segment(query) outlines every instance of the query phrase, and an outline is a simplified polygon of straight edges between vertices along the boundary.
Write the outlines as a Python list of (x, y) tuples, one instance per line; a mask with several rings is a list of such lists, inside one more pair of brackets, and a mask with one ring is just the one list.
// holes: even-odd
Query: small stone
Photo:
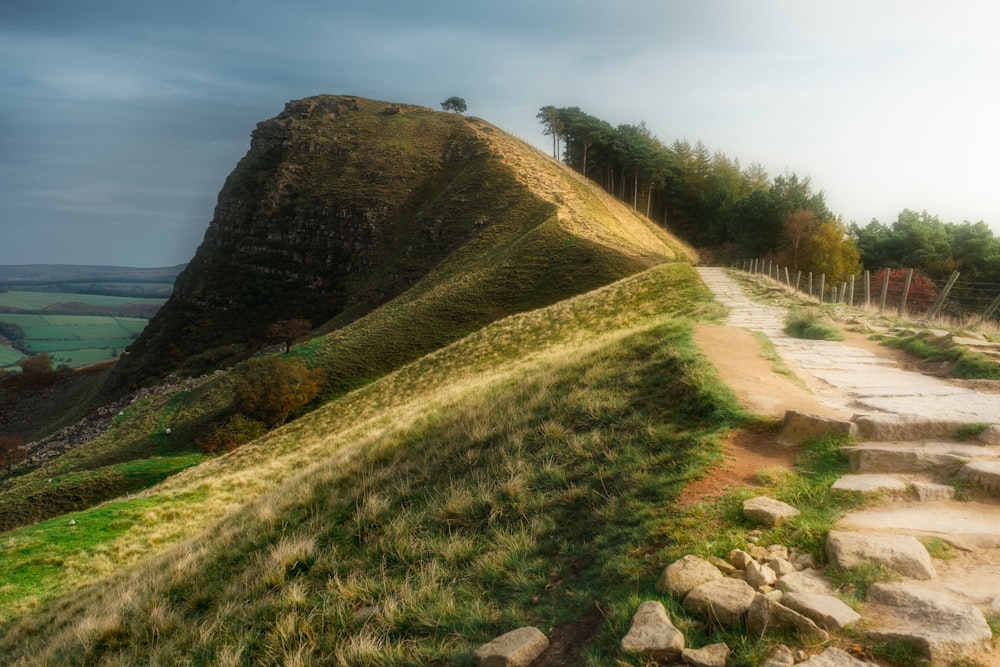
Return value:
[(770, 527), (779, 525), (800, 514), (799, 510), (783, 502), (764, 496), (759, 496), (746, 500), (743, 505), (743, 514), (750, 520), (756, 523)]
[(728, 558), (729, 562), (736, 568), (740, 570), (745, 570), (749, 562), (756, 560), (746, 551), (738, 549), (734, 549), (729, 553)]
[(816, 625), (812, 620), (763, 594), (757, 594), (746, 613), (746, 627), (751, 633), (762, 636), (770, 632), (790, 629), (798, 631), (810, 636), (824, 640), (828, 638), (827, 633)]
[(749, 585), (757, 589), (763, 586), (772, 586), (777, 582), (777, 577), (774, 571), (768, 565), (762, 565), (755, 561), (751, 561), (746, 570), (746, 580)]
[(762, 546), (756, 545), (752, 545), (748, 550), (753, 559), (759, 562), (765, 561), (770, 558), (770, 554), (768, 550)]
[(779, 558), (787, 560), (789, 556), (789, 550), (786, 546), (778, 544), (768, 545), (767, 549), (768, 555), (770, 559)]
[[(843, 650), (833, 647), (829, 647), (822, 653), (799, 662), (799, 667), (872, 667), (871, 663), (865, 662), (855, 658)], [(804, 650), (799, 652), (804, 655)]]
[(730, 575), (736, 568), (730, 563), (716, 556), (712, 556), (707, 560), (725, 575)]
[(708, 561), (693, 555), (687, 555), (667, 566), (656, 585), (656, 590), (661, 593), (667, 592), (682, 598), (698, 585), (709, 581), (723, 578), (722, 572)]
[(793, 667), (795, 664), (795, 657), (790, 649), (784, 645), (777, 645), (771, 652), (760, 667)]
[(778, 557), (770, 559), (767, 564), (776, 575), (779, 578), (792, 573), (798, 571), (794, 564), (783, 558)]
[(694, 667), (725, 667), (727, 659), (731, 653), (731, 649), (724, 643), (717, 643), (698, 649), (683, 649), (681, 656), (683, 662)]
[(655, 601), (645, 601), (639, 608), (633, 617), (632, 625), (628, 633), (621, 641), (621, 646), (624, 651), (645, 655), (655, 660), (673, 660), (680, 656), (684, 648), (684, 636), (672, 623), (662, 603)]
[(478, 648), (473, 655), (474, 660), (477, 667), (527, 667), (549, 647), (549, 640), (541, 631), (534, 627), (523, 627), (500, 636)]
[(833, 587), (820, 571), (812, 569), (805, 569), (784, 576), (779, 579), (776, 584), (776, 588), (785, 592), (805, 592), (829, 594), (833, 594)]
[(77, 522), (73, 519), (71, 519), (67, 521), (67, 525), (71, 526), (75, 526)]

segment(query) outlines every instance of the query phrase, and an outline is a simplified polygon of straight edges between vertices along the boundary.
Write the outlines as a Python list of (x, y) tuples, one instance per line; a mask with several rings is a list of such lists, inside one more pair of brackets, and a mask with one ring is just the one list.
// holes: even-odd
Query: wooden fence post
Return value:
[(794, 288), (795, 292), (798, 292), (800, 288), (800, 284), (802, 273), (801, 271), (797, 271), (796, 275), (795, 286)]
[(990, 318), (1000, 305), (1000, 293), (998, 293), (987, 309), (974, 326), (979, 326), (986, 322)]
[(883, 269), (884, 273), (884, 277), (881, 295), (879, 311), (880, 315), (884, 312), (886, 301), (888, 289), (890, 270), (887, 268)]
[(840, 299), (838, 303), (844, 303), (847, 290), (847, 282), (843, 281), (841, 286), (840, 293)]
[(784, 269), (784, 273), (785, 283), (788, 287), (791, 285), (788, 268), (787, 265)]
[(931, 320), (936, 316), (943, 305), (947, 297), (954, 285), (960, 275), (958, 271), (954, 271), (932, 308), (926, 317), (927, 320)]
[(864, 275), (865, 304), (866, 308), (871, 306), (871, 299), (870, 298), (871, 294), (870, 290), (871, 286), (871, 276), (869, 270), (865, 270)]
[(808, 274), (808, 295), (810, 299), (813, 297), (813, 276), (811, 270)]
[(819, 292), (819, 299), (820, 303), (824, 303), (825, 293), (825, 273), (821, 273), (820, 279)]
[(912, 267), (908, 272), (905, 281), (903, 292), (898, 310), (898, 314), (901, 318), (904, 315), (909, 291), (910, 289), (913, 273)]
[(853, 306), (855, 302), (855, 276), (851, 274), (850, 279), (849, 304), (849, 305)]

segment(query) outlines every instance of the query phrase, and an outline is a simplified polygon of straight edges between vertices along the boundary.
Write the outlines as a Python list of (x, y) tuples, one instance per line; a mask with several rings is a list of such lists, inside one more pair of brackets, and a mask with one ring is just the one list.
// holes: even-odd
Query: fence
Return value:
[(899, 316), (908, 315), (927, 320), (943, 315), (972, 321), (974, 326), (990, 321), (996, 322), (1000, 308), (1000, 283), (960, 282), (960, 272), (953, 272), (946, 281), (934, 281), (909, 269), (882, 269), (873, 273), (867, 270), (838, 284), (827, 284), (826, 275), (791, 270), (769, 260), (752, 259), (743, 261), (741, 269), (752, 274), (765, 276), (822, 303), (840, 303), (878, 309), (879, 313), (894, 312)]

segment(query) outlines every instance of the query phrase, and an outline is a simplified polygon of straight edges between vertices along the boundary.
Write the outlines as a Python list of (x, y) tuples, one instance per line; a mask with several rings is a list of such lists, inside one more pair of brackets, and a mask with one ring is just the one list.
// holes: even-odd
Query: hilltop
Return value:
[[(386, 360), (379, 368), (351, 368), (338, 371), (343, 388), (378, 375), (509, 314), (547, 305), (665, 261), (690, 255), (684, 246), (647, 220), (593, 188), (562, 165), (481, 120), (417, 107), (346, 96), (318, 96), (288, 103), (281, 114), (256, 126), (249, 151), (223, 185), (214, 217), (195, 256), (178, 279), (173, 296), (132, 347), (113, 380), (120, 390), (151, 382), (173, 371), (189, 376), (240, 360), (262, 345), (266, 325), (281, 319), (305, 318), (322, 332), (341, 330), (392, 303), (392, 320), (364, 326), (377, 354), (366, 348), (365, 364)], [(340, 340), (337, 355), (351, 356), (352, 350)], [(380, 332), (392, 330), (391, 341), (379, 342)]]

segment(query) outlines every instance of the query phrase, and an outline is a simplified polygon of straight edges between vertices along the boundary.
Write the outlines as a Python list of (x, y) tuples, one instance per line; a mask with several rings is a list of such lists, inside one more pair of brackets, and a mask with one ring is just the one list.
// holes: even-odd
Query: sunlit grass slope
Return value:
[[(684, 485), (718, 455), (718, 437), (744, 418), (690, 340), (691, 321), (715, 313), (709, 295), (688, 264), (672, 262), (546, 308), (506, 318), (349, 394), (238, 451), (178, 474), (139, 500), (117, 501), (73, 517), (5, 533), (0, 585), (6, 623), (0, 634), (0, 653), (16, 664), (211, 664), (223, 665), (302, 664), (388, 665), (471, 664), (471, 650), (491, 637), (525, 623), (548, 629), (592, 618), (650, 588), (675, 537), (668, 533), (670, 506)], [(102, 536), (53, 556), (32, 544), (59, 544), (61, 535), (81, 532)], [(597, 664), (610, 664), (600, 648), (589, 658)], [(49, 557), (59, 559), (58, 568), (44, 569)]]

